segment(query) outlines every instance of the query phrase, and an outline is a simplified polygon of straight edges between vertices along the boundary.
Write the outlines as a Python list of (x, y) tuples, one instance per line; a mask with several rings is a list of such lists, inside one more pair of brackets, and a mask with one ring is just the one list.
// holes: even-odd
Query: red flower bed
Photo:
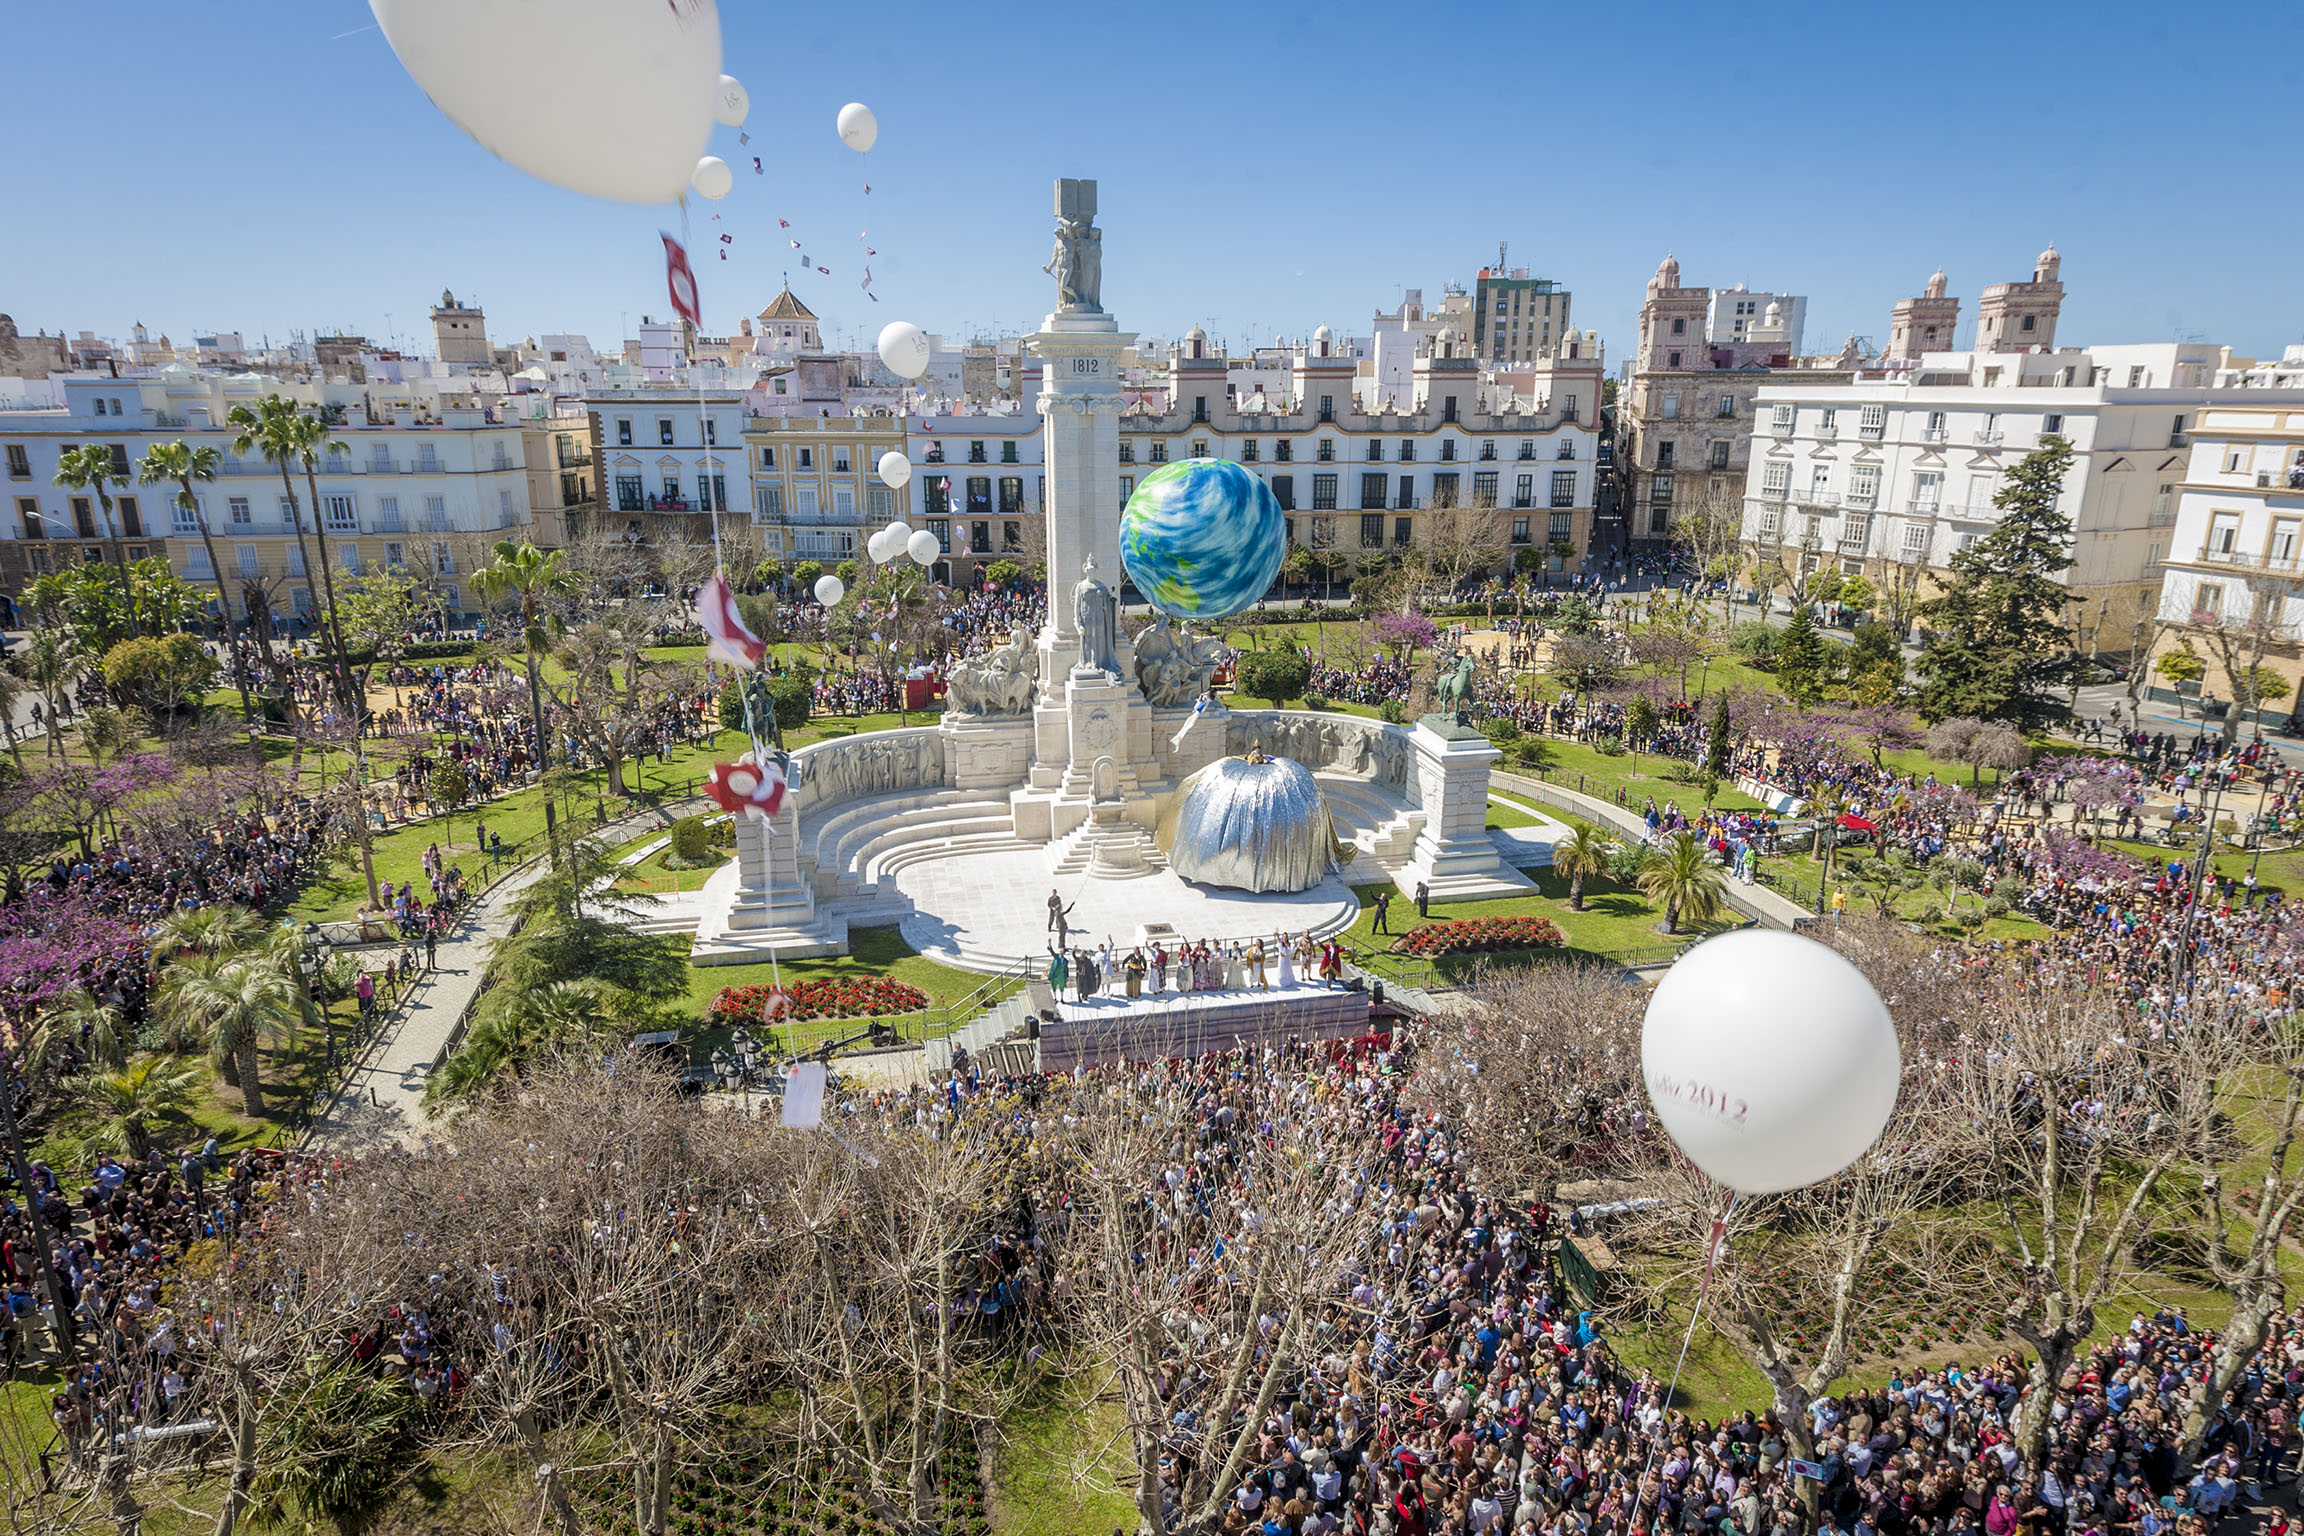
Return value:
[(1426, 957), (1563, 946), (1565, 937), (1549, 918), (1538, 916), (1480, 918), (1432, 923), (1414, 929), (1395, 940), (1391, 947), (1396, 952)]
[[(784, 989), (790, 1005), (778, 1019), (812, 1020), (906, 1013), (925, 1007), (929, 999), (919, 989), (884, 976), (859, 979), (824, 979), (792, 983)], [(761, 1024), (771, 988), (765, 984), (722, 989), (713, 1000), (707, 1016), (718, 1025)]]

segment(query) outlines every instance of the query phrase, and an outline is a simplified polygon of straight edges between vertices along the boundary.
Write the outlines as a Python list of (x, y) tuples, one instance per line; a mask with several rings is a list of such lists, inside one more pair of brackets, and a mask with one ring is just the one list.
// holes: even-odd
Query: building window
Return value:
[(1877, 505), (1880, 475), (1879, 465), (1860, 464), (1852, 466), (1848, 494), (1848, 503), (1854, 507), (1870, 509)]
[(1665, 505), (1671, 501), (1674, 488), (1674, 475), (1667, 472), (1660, 472), (1651, 476), (1650, 499), (1654, 504)]
[(950, 522), (946, 519), (939, 518), (927, 520), (927, 529), (937, 540), (940, 552), (950, 553)]
[(1333, 421), (1334, 417), (1333, 395), (1324, 395), (1320, 396), (1319, 407), (1319, 420), (1323, 422)]
[(1680, 412), (1680, 395), (1677, 391), (1664, 393), (1661, 397), (1661, 417), (1666, 420), (1678, 419)]
[(2061, 435), (2063, 431), (2063, 418), (2061, 414), (2049, 413), (2044, 416), (2042, 430), (2043, 435)]
[(1360, 504), (1362, 508), (1383, 508), (1387, 502), (1389, 490), (1389, 476), (1381, 472), (1363, 474)]
[(1860, 414), (1860, 435), (1879, 438), (1884, 433), (1886, 409), (1885, 405), (1880, 403), (1870, 403), (1862, 406)]
[(1444, 461), (1453, 461), (1456, 457), (1456, 441), (1452, 438), (1442, 438), (1440, 445), (1440, 458)]
[(1135, 463), (1134, 446), (1132, 441), (1124, 440), (1120, 442), (1118, 450), (1119, 462), (1124, 463)]
[(2028, 314), (2021, 317), (2020, 330), (2027, 333), (2033, 332), (2036, 327), (2036, 317)]
[[(709, 446), (716, 446), (717, 442), (716, 431), (716, 421), (707, 415), (703, 418), (704, 443)], [(501, 454), (501, 444), (498, 450)]]
[(1497, 506), (1499, 474), (1493, 471), (1475, 472), (1473, 482), (1473, 504), (1478, 507), (1491, 508)]
[(1710, 445), (1710, 467), (1714, 470), (1727, 470), (1730, 466), (1730, 458), (1731, 444), (1725, 440), (1715, 440)]
[(1780, 434), (1792, 431), (1794, 427), (1796, 407), (1790, 404), (1779, 404), (1771, 406), (1771, 426), (1773, 431)]
[(1191, 453), (1192, 458), (1204, 458), (1209, 456), (1208, 449), (1208, 440), (1192, 440)]
[(1413, 476), (1404, 474), (1399, 477), (1397, 498), (1394, 503), (1394, 507), (1403, 509), (1414, 508), (1417, 504), (1415, 493), (1415, 481)]
[(1526, 473), (1516, 476), (1516, 488), (1513, 506), (1518, 507), (1533, 507), (1535, 475)]
[[(637, 474), (620, 474), (615, 477), (617, 508), (621, 511), (637, 511), (644, 510), (645, 497), (642, 477)], [(780, 494), (775, 487), (768, 487), (770, 494)]]
[(1734, 395), (1724, 394), (1718, 397), (1716, 409), (1716, 416), (1720, 418), (1732, 418), (1736, 415)]
[(998, 488), (1000, 515), (1005, 516), (1020, 515), (1023, 509), (1022, 477), (1000, 477)]
[(812, 447), (803, 446), (798, 449), (797, 466), (800, 470), (810, 470), (814, 468)]
[(1338, 475), (1334, 473), (1316, 473), (1313, 478), (1313, 497), (1312, 506), (1314, 510), (1333, 510), (1337, 508), (1338, 498)]
[(1394, 537), (1393, 541), (1396, 548), (1406, 548), (1411, 546), (1413, 519), (1405, 517), (1395, 518), (1393, 527)]
[(991, 553), (990, 525), (988, 521), (973, 521), (970, 530), (970, 550), (972, 554), (982, 555)]
[(1676, 443), (1667, 440), (1658, 443), (1656, 447), (1655, 467), (1660, 470), (1676, 468)]
[(1924, 560), (1929, 542), (1929, 525), (1919, 522), (1906, 522), (1902, 532), (1902, 546), (1903, 558), (1908, 561)]
[(760, 450), (760, 467), (764, 470), (774, 470), (776, 466), (776, 451), (773, 445), (765, 445)]
[(1283, 438), (1276, 440), (1274, 447), (1274, 459), (1278, 462), (1292, 462), (1292, 440)]
[(356, 530), (357, 522), (352, 496), (330, 494), (322, 499), (328, 529), (333, 532), (347, 532)]
[(1520, 516), (1512, 518), (1511, 531), (1511, 542), (1515, 544), (1527, 544), (1530, 540), (1530, 517)]
[(1276, 501), (1283, 511), (1290, 511), (1295, 509), (1294, 479), (1292, 475), (1279, 475), (1272, 478), (1271, 487)]
[(31, 472), (27, 449), (24, 445), (11, 444), (6, 447), (7, 471), (11, 478), (30, 478)]
[(1002, 550), (1011, 553), (1022, 551), (1021, 522), (1012, 520), (1003, 522), (1002, 527)]
[(1649, 522), (1649, 533), (1653, 536), (1663, 536), (1668, 534), (1670, 523), (1669, 508), (1661, 503), (1652, 507)]
[(1321, 462), (1333, 462), (1336, 457), (1334, 440), (1324, 438), (1318, 441), (1316, 449), (1316, 461)]
[(968, 462), (973, 463), (987, 463), (986, 442), (982, 440), (972, 440), (969, 447)]
[(137, 501), (134, 496), (123, 495), (117, 498), (116, 505), (120, 515), (122, 530), (127, 537), (142, 537), (144, 533)]
[(1368, 462), (1380, 462), (1383, 458), (1381, 440), (1371, 438), (1367, 444), (1367, 452), (1365, 456)]
[(1459, 476), (1453, 472), (1440, 472), (1433, 476), (1431, 505), (1436, 508), (1453, 508), (1457, 503)]
[(843, 445), (834, 446), (832, 468), (835, 473), (851, 473), (851, 461), (849, 449)]
[(1241, 462), (1251, 463), (1259, 461), (1259, 443), (1257, 439), (1250, 438), (1242, 441), (1241, 448)]
[(1384, 519), (1381, 513), (1363, 515), (1360, 519), (1360, 544), (1363, 549), (1379, 549), (1383, 548)]
[(1571, 542), (1572, 536), (1572, 521), (1570, 513), (1555, 511), (1548, 514), (1548, 541), (1555, 546)]
[(1154, 441), (1151, 445), (1150, 458), (1153, 463), (1162, 463), (1168, 461), (1168, 447), (1165, 441)]
[[(1556, 471), (1551, 474), (1549, 507), (1571, 507), (1575, 505), (1577, 477), (1575, 471)], [(1668, 500), (1670, 475), (1655, 477), (1665, 485), (1665, 496)]]
[(1013, 439), (1002, 442), (1001, 449), (1001, 463), (1012, 464), (1019, 462), (1018, 455), (1018, 445)]
[(659, 443), (666, 446), (673, 445), (675, 441), (673, 421), (669, 418), (659, 418)]
[(937, 464), (945, 462), (944, 445), (939, 441), (930, 439), (924, 457), (924, 463)]
[(1686, 328), (1685, 317), (1675, 317), (1672, 321), (1672, 335), (1684, 335)]
[(1682, 364), (1682, 355), (1680, 351), (1675, 350), (1668, 353), (1667, 367), (1671, 369), (1679, 369)]
[(1132, 497), (1135, 486), (1135, 476), (1124, 475), (1119, 477), (1120, 497), (1120, 506), (1124, 510)]
[(883, 523), (895, 519), (894, 492), (884, 485), (868, 484), (866, 498), (867, 513), (875, 523)]
[(991, 480), (987, 477), (970, 477), (966, 482), (966, 499), (968, 511), (972, 514), (989, 514), (992, 508), (991, 491)]

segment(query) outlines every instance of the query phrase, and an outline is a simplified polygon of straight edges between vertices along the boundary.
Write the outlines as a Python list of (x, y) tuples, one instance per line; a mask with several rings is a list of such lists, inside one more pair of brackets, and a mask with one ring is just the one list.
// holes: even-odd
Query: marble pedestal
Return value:
[(1027, 780), (1033, 759), (1035, 724), (1031, 715), (965, 716), (947, 713), (939, 724), (945, 740), (948, 781), (953, 789), (1003, 791)]
[(709, 879), (701, 894), (703, 907), (690, 957), (694, 965), (719, 965), (848, 954), (848, 922), (818, 911), (812, 886), (803, 878), (798, 859), (799, 816), (789, 797), (782, 812), (765, 822), (745, 815), (736, 818), (737, 858)]
[(1433, 904), (1525, 895), (1537, 888), (1532, 881), (1502, 860), (1486, 829), (1490, 771), (1501, 752), (1476, 731), (1444, 716), (1426, 716), (1410, 735), (1424, 820), (1409, 860), (1391, 873), (1400, 892), (1412, 896), (1418, 883), (1426, 885)]
[(1087, 820), (1096, 801), (1094, 775), (1097, 762), (1108, 758), (1114, 769), (1113, 795), (1128, 806), (1128, 818), (1149, 826), (1156, 810), (1147, 793), (1161, 772), (1153, 747), (1153, 712), (1133, 683), (1100, 671), (1073, 667), (1059, 673), (1050, 667), (1032, 716), (1033, 761), (1026, 784), (1011, 795), (1015, 833), (1020, 839), (1053, 841), (1069, 834)]

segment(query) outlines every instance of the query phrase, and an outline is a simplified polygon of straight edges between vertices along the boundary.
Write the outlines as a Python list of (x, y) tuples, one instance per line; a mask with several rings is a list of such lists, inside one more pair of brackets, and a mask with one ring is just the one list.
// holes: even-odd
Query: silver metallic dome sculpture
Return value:
[(1312, 773), (1301, 764), (1254, 751), (1245, 758), (1222, 758), (1185, 778), (1160, 821), (1154, 836), (1174, 873), (1187, 880), (1252, 892), (1300, 892), (1316, 886), (1351, 855), (1336, 840), (1326, 799)]

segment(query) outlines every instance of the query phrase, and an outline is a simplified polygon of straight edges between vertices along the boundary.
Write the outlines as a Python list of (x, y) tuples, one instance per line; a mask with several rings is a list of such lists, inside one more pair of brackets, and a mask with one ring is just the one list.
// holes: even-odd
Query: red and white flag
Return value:
[(669, 299), (674, 310), (693, 325), (701, 327), (700, 308), (697, 285), (684, 247), (668, 233), (660, 232), (665, 250)]
[(765, 644), (744, 625), (736, 604), (734, 593), (724, 576), (716, 573), (700, 586), (696, 601), (696, 618), (709, 637), (708, 654), (711, 658), (739, 668), (750, 669), (758, 667), (766, 652)]
[(786, 797), (787, 783), (778, 764), (773, 761), (761, 765), (745, 761), (735, 764), (714, 764), (708, 769), (703, 788), (706, 795), (732, 815), (748, 815), (756, 819), (765, 819), (778, 814)]

